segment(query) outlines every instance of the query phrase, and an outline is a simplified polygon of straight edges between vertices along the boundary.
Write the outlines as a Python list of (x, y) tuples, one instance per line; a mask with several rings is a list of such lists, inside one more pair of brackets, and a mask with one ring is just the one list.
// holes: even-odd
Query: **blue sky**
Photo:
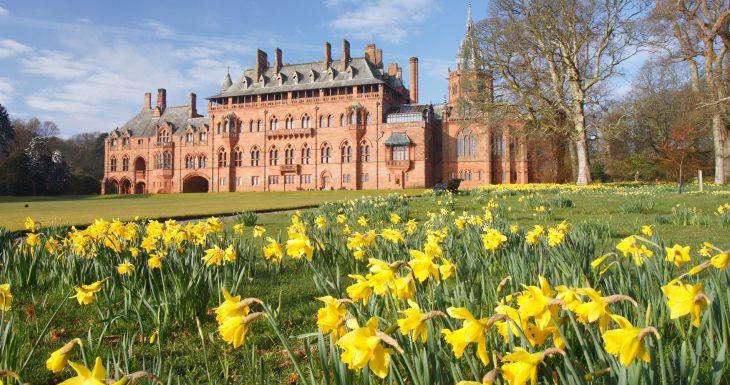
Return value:
[[(454, 65), (459, 44), (464, 35), (467, 10), (467, 0), (340, 0), (248, 1), (220, 0), (213, 3), (194, 1), (14, 1), (0, 1), (0, 103), (6, 106), (12, 117), (26, 119), (33, 116), (58, 123), (64, 136), (93, 131), (109, 131), (125, 122), (141, 109), (144, 91), (155, 93), (157, 88), (167, 88), (168, 105), (186, 105), (188, 92), (195, 92), (199, 95), (198, 109), (205, 110), (203, 98), (216, 93), (229, 66), (233, 77), (253, 66), (256, 47), (267, 51), (272, 62), (274, 48), (281, 47), (285, 64), (321, 60), (324, 41), (332, 42), (333, 57), (340, 57), (342, 38), (351, 41), (353, 56), (362, 56), (365, 44), (373, 42), (383, 49), (384, 63), (398, 62), (404, 69), (404, 78), (408, 78), (408, 60), (412, 55), (420, 58), (420, 101), (441, 102), (445, 96), (447, 70)], [(486, 15), (487, 0), (474, 0), (473, 10), (476, 21)]]

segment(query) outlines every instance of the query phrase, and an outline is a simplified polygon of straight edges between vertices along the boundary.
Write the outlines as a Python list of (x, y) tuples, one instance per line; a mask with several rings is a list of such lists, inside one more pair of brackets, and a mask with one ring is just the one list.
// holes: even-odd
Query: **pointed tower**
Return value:
[[(469, 89), (475, 86), (475, 83), (481, 83), (486, 82), (487, 85), (491, 83), (491, 77), (486, 67), (486, 61), (480, 49), (476, 34), (472, 16), (472, 8), (471, 1), (469, 1), (465, 36), (462, 40), (456, 59), (456, 69), (449, 72), (448, 80), (449, 84), (449, 91), (448, 102), (450, 106), (454, 106), (462, 96), (469, 93)], [(478, 88), (482, 87), (476, 84)]]
[(232, 80), (230, 76), (230, 73), (229, 70), (220, 89), (221, 92), (228, 90), (232, 85), (233, 84)]

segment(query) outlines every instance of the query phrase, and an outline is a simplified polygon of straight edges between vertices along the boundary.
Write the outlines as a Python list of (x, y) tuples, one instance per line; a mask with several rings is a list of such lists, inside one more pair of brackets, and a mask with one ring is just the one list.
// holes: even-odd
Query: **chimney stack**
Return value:
[(372, 64), (375, 64), (376, 60), (376, 54), (375, 56), (376, 49), (376, 45), (372, 43), (365, 45), (365, 59)]
[(350, 61), (350, 42), (345, 39), (343, 39), (342, 52), (342, 66), (343, 70), (347, 67)]
[(166, 108), (166, 91), (164, 88), (160, 88), (159, 90), (158, 88), (157, 103), (157, 107), (160, 111), (161, 114)]
[(151, 110), (151, 93), (148, 92), (144, 94), (144, 103), (143, 108), (146, 112), (147, 111)]
[(261, 76), (268, 65), (268, 57), (267, 53), (257, 48), (256, 59), (256, 63), (255, 67), (256, 77), (255, 82), (258, 82)]
[(418, 71), (418, 57), (411, 57), (410, 60), (410, 104), (418, 104), (419, 100), (418, 94), (419, 93), (418, 86), (419, 78)]
[(275, 53), (275, 70), (277, 74), (279, 73), (283, 65), (282, 60), (282, 51), (280, 48), (276, 48)]
[(331, 49), (331, 45), (329, 42), (325, 42), (324, 47), (324, 65), (323, 67), (325, 71), (328, 70), (332, 61)]
[(197, 105), (197, 97), (195, 93), (190, 93), (190, 104), (189, 117), (192, 118), (198, 117), (196, 103)]
[(388, 76), (393, 77), (394, 77), (397, 75), (398, 69), (398, 65), (395, 63), (389, 63), (387, 67), (387, 72)]

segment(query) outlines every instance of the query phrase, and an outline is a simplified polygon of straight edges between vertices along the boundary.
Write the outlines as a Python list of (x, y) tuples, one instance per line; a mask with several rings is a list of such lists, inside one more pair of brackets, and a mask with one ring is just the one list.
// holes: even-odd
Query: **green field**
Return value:
[[(97, 218), (131, 220), (138, 216), (142, 218), (181, 218), (231, 214), (246, 211), (272, 211), (315, 206), (327, 202), (345, 200), (365, 196), (389, 194), (393, 191), (370, 191), (336, 190), (328, 191), (267, 192), (178, 194), (170, 195), (82, 196), (41, 197), (0, 197), (0, 226), (12, 230), (22, 229), (25, 218), (30, 217), (46, 226), (65, 225), (87, 225)], [(424, 190), (398, 190), (407, 195), (418, 195)]]

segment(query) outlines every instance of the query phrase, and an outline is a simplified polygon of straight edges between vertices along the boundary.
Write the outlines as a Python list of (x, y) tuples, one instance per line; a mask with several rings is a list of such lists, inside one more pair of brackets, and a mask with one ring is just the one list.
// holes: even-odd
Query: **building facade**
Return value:
[(493, 183), (526, 183), (532, 181), (529, 140), (511, 133), (520, 125), (515, 122), (476, 122), (461, 102), (469, 96), (469, 84), (478, 84), (491, 90), (491, 79), (477, 50), (470, 10), (467, 25), (467, 33), (458, 54), (456, 69), (448, 73), (449, 99), (438, 105), (418, 103), (418, 58), (409, 59), (410, 80), (407, 88), (399, 64), (384, 65), (382, 51), (373, 44), (365, 45), (364, 56), (352, 57), (348, 40), (343, 41), (340, 58), (333, 58), (331, 45), (325, 42), (323, 58), (315, 63), (284, 64), (281, 50), (276, 49), (271, 66), (268, 54), (258, 49), (255, 65), (235, 79), (227, 74), (218, 94), (208, 97), (207, 118), (198, 113), (196, 95), (191, 93), (189, 106), (167, 107), (165, 89), (159, 89), (154, 108), (150, 92), (145, 94), (142, 112), (111, 133), (106, 144), (103, 192), (107, 194), (255, 191), (280, 191), (334, 189), (396, 189), (426, 187), (453, 179), (461, 179), (464, 188)]

